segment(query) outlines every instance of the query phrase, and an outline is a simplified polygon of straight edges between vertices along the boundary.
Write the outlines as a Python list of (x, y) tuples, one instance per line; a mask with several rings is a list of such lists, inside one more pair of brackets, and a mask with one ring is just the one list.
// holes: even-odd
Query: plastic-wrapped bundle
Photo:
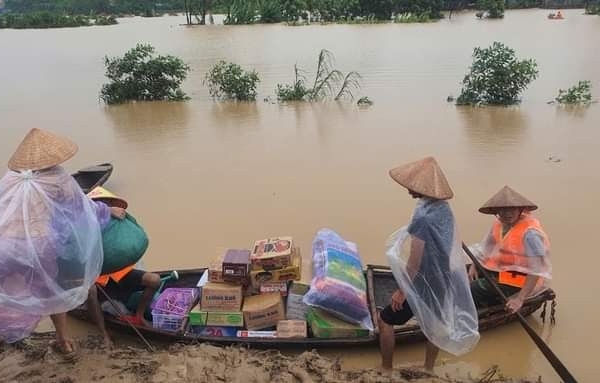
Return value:
[(355, 244), (346, 241), (335, 232), (329, 229), (321, 229), (317, 234), (313, 242), (313, 277), (310, 289), (303, 299), (304, 303), (318, 307), (349, 322), (358, 324), (367, 329), (374, 330), (367, 301), (366, 284), (361, 261)]
[(46, 170), (38, 171), (8, 172), (0, 181), (0, 305), (4, 313), (0, 317), (0, 339), (11, 342), (21, 339), (30, 333), (42, 316), (69, 311), (83, 303), (87, 298), (88, 290), (99, 274), (103, 257), (101, 231), (94, 203), (85, 196), (75, 181), (63, 168), (57, 166)]
[[(417, 273), (410, 269), (409, 262), (412, 237), (404, 226), (389, 237), (386, 244), (386, 253), (394, 276), (404, 294), (423, 332), (430, 342), (442, 349), (455, 355), (463, 354), (471, 350), (479, 340), (478, 325), (478, 318), (471, 294), (463, 255), (454, 228), (454, 221), (437, 225), (429, 225), (429, 234), (419, 239), (425, 243), (425, 248), (429, 245), (438, 248), (438, 255), (444, 259), (435, 260), (423, 257), (421, 267)], [(447, 249), (442, 240), (448, 233), (451, 245)]]

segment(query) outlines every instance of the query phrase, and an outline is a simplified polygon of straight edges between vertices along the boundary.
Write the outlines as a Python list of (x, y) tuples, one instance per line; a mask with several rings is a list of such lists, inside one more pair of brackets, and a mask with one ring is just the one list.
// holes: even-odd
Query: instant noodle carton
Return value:
[(292, 237), (275, 237), (256, 241), (253, 247), (251, 256), (252, 268), (268, 270), (277, 269), (289, 266), (291, 263), (291, 257), (293, 250), (293, 242)]
[(277, 323), (277, 337), (282, 338), (307, 338), (307, 322), (303, 320), (284, 320)]
[(281, 320), (285, 319), (284, 305), (281, 295), (278, 293), (267, 293), (269, 294), (264, 294), (247, 297), (244, 302), (243, 309), (244, 319), (247, 330), (258, 330), (273, 326), (274, 326)]
[(300, 254), (299, 248), (295, 248), (291, 259), (291, 263), (289, 266), (277, 269), (271, 269), (267, 270), (263, 269), (253, 269), (250, 273), (250, 282), (253, 288), (259, 289), (262, 282), (281, 282), (291, 280), (301, 280), (302, 258)]
[(214, 326), (199, 326), (191, 325), (188, 329), (187, 333), (200, 336), (215, 337), (236, 337), (238, 329), (236, 327)]
[(287, 280), (282, 282), (261, 282), (259, 290), (260, 294), (270, 293), (272, 292), (276, 292), (278, 293), (283, 297), (287, 296), (288, 292), (288, 284)]
[(242, 338), (276, 338), (277, 336), (277, 332), (275, 331), (254, 331), (241, 330), (237, 331), (236, 336)]
[(202, 289), (201, 302), (200, 306), (202, 311), (240, 311), (242, 300), (242, 286), (225, 283), (221, 283), (207, 282)]
[(322, 310), (312, 307), (308, 309), (307, 320), (311, 328), (313, 336), (319, 338), (351, 338), (368, 336), (370, 332), (368, 329), (361, 328), (360, 326), (346, 322), (333, 316)]

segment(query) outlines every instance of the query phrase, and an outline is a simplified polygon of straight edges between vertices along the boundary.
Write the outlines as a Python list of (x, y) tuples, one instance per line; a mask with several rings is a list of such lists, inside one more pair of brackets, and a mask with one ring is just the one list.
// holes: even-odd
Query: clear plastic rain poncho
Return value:
[(539, 276), (545, 279), (552, 279), (552, 268), (549, 251), (550, 243), (538, 220), (529, 213), (523, 213), (519, 220), (503, 238), (502, 233), (502, 225), (497, 218), (491, 229), (481, 243), (469, 246), (470, 250), (485, 268), (496, 272), (507, 271), (514, 271)]
[(42, 316), (70, 311), (86, 300), (89, 288), (98, 276), (103, 262), (101, 231), (96, 205), (86, 197), (72, 177), (62, 168), (57, 166), (43, 171), (8, 172), (0, 181), (0, 339), (10, 343), (27, 336), (36, 326)]
[[(423, 332), (430, 342), (442, 349), (457, 356), (470, 351), (479, 340), (477, 312), (471, 294), (466, 267), (456, 231), (454, 218), (447, 202), (425, 199), (420, 199), (414, 212), (411, 224), (396, 231), (387, 239), (386, 252), (394, 276), (400, 288), (404, 293), (411, 308)], [(423, 253), (420, 263), (416, 266), (410, 266), (409, 259), (415, 237), (423, 241)], [(415, 248), (419, 247), (420, 241), (414, 243)]]

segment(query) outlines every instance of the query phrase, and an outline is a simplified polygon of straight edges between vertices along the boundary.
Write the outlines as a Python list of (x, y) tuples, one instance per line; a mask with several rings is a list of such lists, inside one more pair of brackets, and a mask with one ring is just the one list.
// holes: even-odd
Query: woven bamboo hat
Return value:
[(425, 196), (436, 199), (445, 200), (453, 197), (453, 193), (443, 172), (433, 157), (426, 157), (426, 158), (407, 164), (395, 168), (389, 171), (390, 176), (398, 183), (410, 190)]
[(530, 211), (536, 210), (539, 207), (523, 196), (512, 189), (508, 186), (505, 186), (488, 200), (478, 211), (484, 214), (496, 214), (498, 208), (521, 208)]
[(8, 168), (13, 171), (34, 170), (46, 169), (60, 164), (73, 157), (78, 150), (78, 146), (75, 143), (68, 139), (40, 129), (35, 128), (30, 130), (8, 162)]
[(100, 201), (105, 203), (110, 206), (119, 207), (127, 210), (128, 205), (127, 201), (122, 198), (117, 196), (108, 190), (102, 187), (98, 186), (88, 193), (87, 195), (90, 199)]

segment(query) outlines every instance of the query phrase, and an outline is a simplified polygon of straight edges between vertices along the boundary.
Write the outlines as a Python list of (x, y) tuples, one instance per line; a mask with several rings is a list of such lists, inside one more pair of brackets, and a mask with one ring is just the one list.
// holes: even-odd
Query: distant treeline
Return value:
[[(192, 21), (191, 15), (202, 16), (194, 19), (204, 21), (207, 13), (227, 14), (229, 23), (240, 23), (293, 21), (310, 18), (321, 21), (347, 21), (359, 19), (391, 20), (393, 16), (401, 14), (426, 15), (431, 18), (441, 17), (441, 11), (451, 11), (476, 7), (477, 0), (163, 0), (159, 1), (145, 0), (5, 0), (4, 13), (20, 13), (43, 12), (72, 15), (109, 14), (115, 15), (126, 14), (134, 14), (146, 16), (170, 12), (186, 12)], [(560, 8), (585, 7), (600, 0), (506, 0), (506, 8)]]

